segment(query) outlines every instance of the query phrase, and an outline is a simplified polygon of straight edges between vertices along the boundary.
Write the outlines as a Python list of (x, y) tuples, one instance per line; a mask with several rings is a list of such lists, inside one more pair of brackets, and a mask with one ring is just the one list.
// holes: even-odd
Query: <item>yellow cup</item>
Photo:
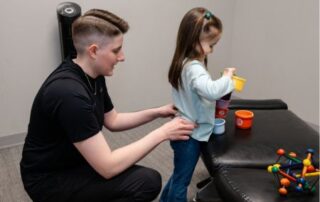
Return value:
[(243, 89), (246, 82), (246, 79), (242, 78), (238, 76), (233, 76), (232, 79), (233, 79), (234, 87), (236, 91), (241, 92)]

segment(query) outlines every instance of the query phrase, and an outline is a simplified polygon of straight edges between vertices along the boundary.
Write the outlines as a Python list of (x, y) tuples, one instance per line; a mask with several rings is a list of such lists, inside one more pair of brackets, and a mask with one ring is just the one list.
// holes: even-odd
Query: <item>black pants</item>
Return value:
[(149, 202), (156, 198), (161, 189), (161, 177), (159, 173), (152, 169), (136, 165), (111, 179), (107, 180), (94, 171), (90, 166), (85, 166), (75, 170), (71, 170), (50, 175), (33, 175), (23, 176), (23, 180), (25, 188), (31, 199), (37, 202), (63, 202), (67, 201), (74, 202)]

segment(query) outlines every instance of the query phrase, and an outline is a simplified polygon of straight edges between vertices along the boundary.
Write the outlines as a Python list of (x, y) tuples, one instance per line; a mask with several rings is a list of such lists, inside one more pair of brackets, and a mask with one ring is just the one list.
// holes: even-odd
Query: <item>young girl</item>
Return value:
[(236, 68), (226, 68), (221, 78), (215, 81), (210, 77), (206, 67), (208, 54), (212, 53), (214, 47), (221, 37), (222, 29), (221, 21), (209, 11), (204, 8), (194, 8), (187, 13), (182, 20), (179, 28), (175, 53), (170, 68), (168, 78), (173, 88), (172, 93), (174, 103), (178, 110), (182, 118), (195, 122), (198, 126), (193, 132), (189, 141), (182, 141), (170, 142), (171, 146), (174, 151), (174, 170), (172, 175), (163, 190), (160, 201), (163, 202), (187, 202), (187, 188), (191, 180), (192, 175), (200, 154), (200, 141), (208, 141), (214, 127), (214, 119), (215, 101), (233, 90), (233, 84), (231, 78)]

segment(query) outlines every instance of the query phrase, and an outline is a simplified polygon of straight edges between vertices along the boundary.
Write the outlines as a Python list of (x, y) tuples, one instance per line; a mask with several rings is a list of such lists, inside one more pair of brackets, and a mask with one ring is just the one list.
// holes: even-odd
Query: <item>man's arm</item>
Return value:
[(112, 152), (101, 131), (93, 136), (85, 140), (73, 144), (92, 167), (101, 175), (107, 179), (109, 179), (117, 175), (134, 164), (145, 156), (159, 144), (163, 141), (168, 139), (173, 140), (187, 140), (192, 132), (195, 126), (194, 124), (180, 118), (176, 118), (171, 121), (165, 124), (159, 128), (153, 131), (139, 140), (128, 145), (117, 149)]
[(160, 107), (144, 110), (136, 112), (126, 113), (119, 113), (114, 109), (104, 114), (104, 126), (110, 130), (111, 131), (120, 131), (129, 129), (142, 125), (155, 119), (161, 117), (172, 117), (176, 114), (176, 110), (172, 104), (171, 104)]

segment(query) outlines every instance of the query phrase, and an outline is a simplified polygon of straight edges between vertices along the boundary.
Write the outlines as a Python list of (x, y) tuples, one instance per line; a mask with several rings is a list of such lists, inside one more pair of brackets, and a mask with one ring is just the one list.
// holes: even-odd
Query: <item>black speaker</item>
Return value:
[(62, 2), (64, 3), (60, 3), (57, 7), (57, 13), (59, 26), (60, 40), (61, 51), (62, 61), (65, 57), (69, 56), (72, 58), (76, 58), (76, 51), (73, 44), (72, 37), (72, 25), (73, 21), (81, 15), (81, 8), (78, 4), (71, 2)]

